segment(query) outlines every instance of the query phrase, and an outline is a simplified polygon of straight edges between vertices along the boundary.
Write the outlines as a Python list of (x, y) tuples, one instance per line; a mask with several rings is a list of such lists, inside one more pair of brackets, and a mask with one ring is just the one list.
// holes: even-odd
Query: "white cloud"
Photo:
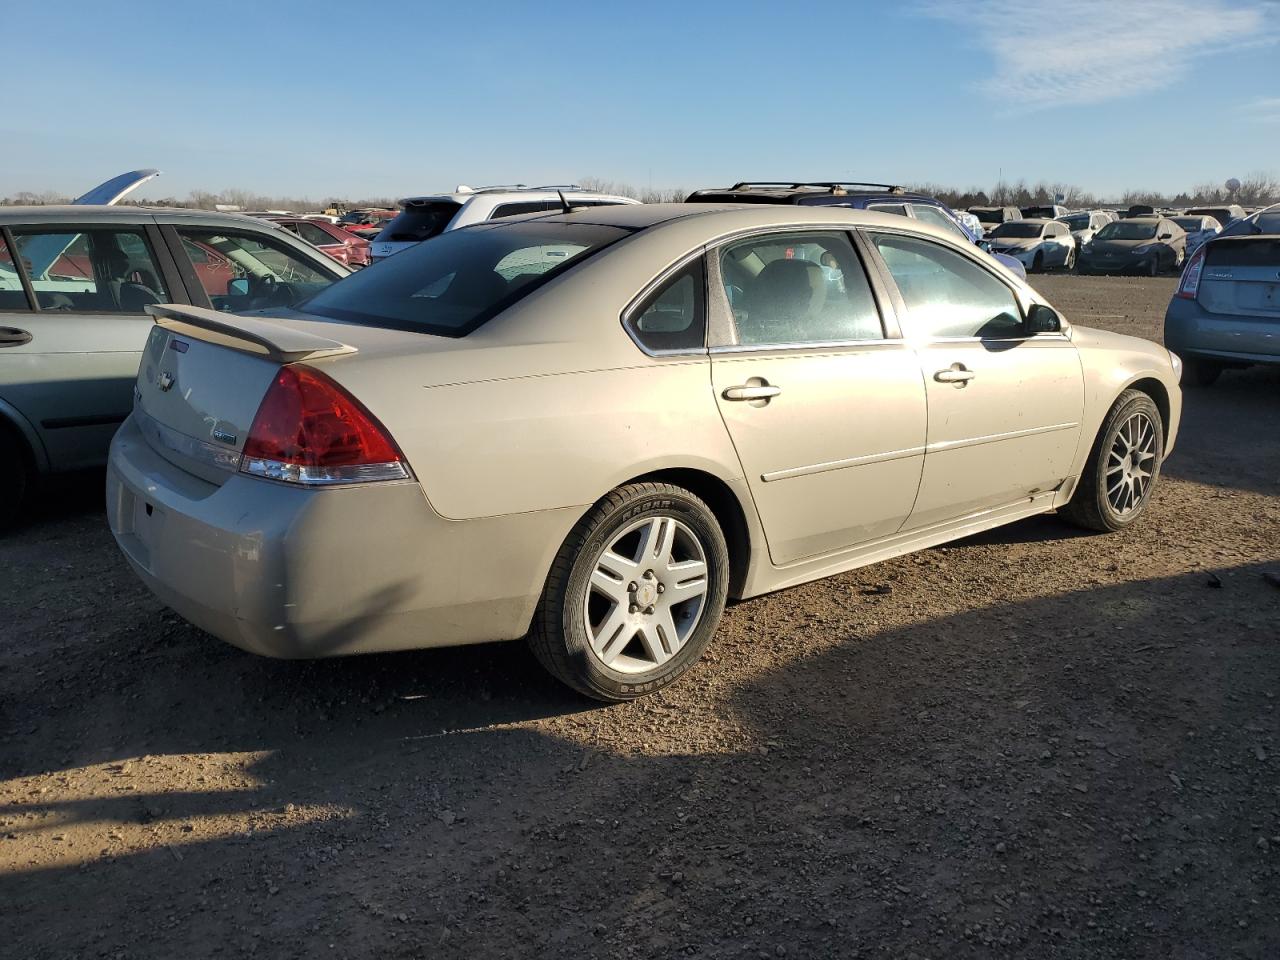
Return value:
[(1280, 123), (1280, 97), (1262, 97), (1243, 104), (1238, 107), (1236, 112), (1250, 121), (1265, 123)]
[(1178, 82), (1199, 58), (1240, 47), (1274, 42), (1262, 7), (1255, 3), (1230, 3), (1223, 0), (1054, 0), (1052, 4), (1023, 0), (990, 0), (980, 3), (928, 4), (926, 12), (976, 34), (976, 40), (992, 57), (991, 75), (980, 86), (991, 96), (1023, 109), (1096, 103), (1154, 92)]

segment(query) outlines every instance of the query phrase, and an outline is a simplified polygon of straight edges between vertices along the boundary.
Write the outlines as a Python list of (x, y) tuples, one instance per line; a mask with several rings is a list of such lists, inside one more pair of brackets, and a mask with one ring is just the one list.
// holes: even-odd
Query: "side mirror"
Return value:
[(227, 285), (227, 296), (248, 296), (250, 292), (250, 286), (248, 278), (241, 277), (230, 280)]
[(1029, 334), (1054, 333), (1061, 332), (1062, 326), (1061, 318), (1053, 309), (1043, 304), (1032, 304), (1027, 316), (1027, 326)]
[(1159, 240), (1167, 240), (1172, 239), (1172, 233), (1163, 233), (1156, 238)]

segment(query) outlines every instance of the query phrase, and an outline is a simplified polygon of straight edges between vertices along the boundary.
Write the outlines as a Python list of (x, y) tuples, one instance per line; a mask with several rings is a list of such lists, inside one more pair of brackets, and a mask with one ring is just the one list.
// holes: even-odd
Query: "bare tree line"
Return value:
[[(988, 205), (1024, 206), (1053, 203), (1058, 195), (1064, 197), (1064, 205), (1073, 208), (1101, 206), (1126, 206), (1137, 203), (1177, 207), (1230, 203), (1253, 206), (1280, 202), (1280, 178), (1261, 172), (1240, 179), (1240, 188), (1232, 194), (1224, 185), (1201, 184), (1173, 195), (1140, 188), (1127, 190), (1117, 198), (1101, 197), (1070, 183), (1039, 181), (1035, 183), (1000, 181), (987, 190), (976, 186), (964, 189), (937, 183), (918, 183), (903, 186), (936, 197), (956, 209)], [(387, 197), (315, 200), (310, 198), (262, 194), (235, 188), (217, 192), (193, 190), (184, 198), (171, 197), (149, 201), (145, 205), (201, 209), (231, 206), (246, 210), (277, 209), (308, 211), (333, 207), (355, 209), (366, 207), (393, 208), (396, 201)], [(578, 180), (583, 189), (634, 198), (647, 203), (683, 201), (690, 191), (683, 188), (638, 188), (628, 183), (590, 176)], [(35, 192), (23, 191), (0, 199), (0, 205), (41, 205), (68, 203), (71, 198), (53, 191)], [(145, 203), (126, 199), (125, 203)]]

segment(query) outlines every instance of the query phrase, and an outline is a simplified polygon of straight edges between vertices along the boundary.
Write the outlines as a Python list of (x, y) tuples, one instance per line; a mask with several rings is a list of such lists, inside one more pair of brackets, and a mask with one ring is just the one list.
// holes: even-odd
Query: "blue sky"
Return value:
[(3, 14), (10, 99), (0, 114), (0, 196), (23, 190), (77, 193), (123, 170), (152, 165), (165, 173), (140, 193), (152, 197), (230, 188), (308, 197), (398, 195), (487, 182), (559, 182), (592, 176), (644, 186), (694, 188), (745, 179), (855, 179), (988, 186), (998, 178), (1068, 182), (1105, 195), (1140, 186), (1169, 191), (1260, 171), (1280, 176), (1280, 25), (1269, 0), (1000, 0), (960, 4), (907, 0), (896, 3), (560, 3), (226, 0), (210, 3), (68, 1), (51, 18), (44, 5), (7, 0)]

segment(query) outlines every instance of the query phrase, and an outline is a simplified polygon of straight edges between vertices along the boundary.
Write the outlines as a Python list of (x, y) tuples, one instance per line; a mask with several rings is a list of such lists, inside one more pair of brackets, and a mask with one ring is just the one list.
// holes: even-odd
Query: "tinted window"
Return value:
[(867, 210), (873, 210), (878, 212), (898, 215), (907, 216), (906, 206), (903, 204), (872, 204), (867, 206)]
[(1240, 241), (1210, 243), (1205, 245), (1207, 249), (1206, 266), (1227, 266), (1280, 268), (1280, 239), (1265, 237)]
[(169, 301), (169, 295), (141, 229), (119, 230), (104, 229), (39, 231), (20, 229), (14, 231), (17, 251), (26, 264), (39, 305), (44, 309), (102, 313), (143, 313), (145, 305)]
[(883, 339), (884, 331), (863, 268), (846, 234), (779, 234), (748, 239), (726, 247), (721, 254), (721, 270), (740, 344), (779, 344)]
[(1023, 325), (1020, 309), (1010, 288), (971, 260), (940, 245), (926, 240), (893, 235), (873, 234), (873, 240), (894, 279), (908, 309), (912, 328), (919, 334), (934, 337), (977, 337), (996, 339), (1023, 336)]
[(668, 280), (641, 303), (628, 317), (628, 326), (635, 337), (648, 349), (654, 351), (687, 350), (701, 350), (705, 345), (705, 285), (702, 258), (700, 257)]
[(532, 213), (549, 211), (553, 209), (561, 209), (558, 201), (525, 201), (502, 204), (498, 205), (490, 215), (491, 220)]
[(311, 260), (279, 239), (266, 235), (232, 232), (195, 227), (182, 227), (178, 230), (197, 276), (214, 309), (241, 311), (293, 305), (333, 283), (340, 276), (326, 267), (328, 259), (317, 251)]
[(365, 270), (318, 294), (305, 305), (306, 311), (345, 321), (446, 336), (462, 337), (519, 300), (545, 281), (628, 234), (624, 229), (589, 224), (531, 221), (490, 226), (482, 225), (449, 232), (379, 263), (376, 269)]
[(384, 241), (419, 242), (441, 234), (460, 208), (460, 204), (450, 201), (431, 201), (420, 203), (409, 203), (392, 219), (384, 225), (382, 232), (378, 235), (378, 239)]

